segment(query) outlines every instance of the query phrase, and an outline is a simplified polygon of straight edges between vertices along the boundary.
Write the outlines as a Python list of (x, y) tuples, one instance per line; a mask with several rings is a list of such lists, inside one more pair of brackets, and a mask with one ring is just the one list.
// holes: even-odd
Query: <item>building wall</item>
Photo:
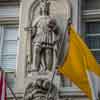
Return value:
[[(28, 52), (27, 45), (28, 33), (24, 30), (28, 25), (28, 13), (30, 6), (34, 0), (21, 0), (20, 5), (17, 4), (19, 3), (13, 2), (13, 4), (10, 0), (10, 2), (4, 2), (0, 3), (0, 11), (3, 13), (0, 13), (0, 24), (3, 25), (7, 24), (8, 26), (9, 24), (16, 25), (16, 23), (19, 27), (18, 35), (17, 56), (16, 67), (13, 71), (13, 69), (7, 70), (9, 69), (5, 70), (10, 73), (9, 77), (13, 77), (15, 80), (14, 92), (15, 92), (17, 97), (20, 98), (17, 100), (21, 100), (22, 99), (25, 88), (27, 82), (26, 71), (26, 60)], [(81, 33), (80, 35), (84, 37), (85, 37), (84, 33), (86, 32), (86, 24), (88, 24), (90, 22), (99, 22), (100, 13), (99, 0), (96, 0), (95, 2), (92, 0), (71, 0), (72, 10), (73, 10), (72, 13), (73, 24), (74, 24), (76, 30)], [(86, 96), (71, 82), (68, 80), (65, 84), (67, 83), (68, 85), (66, 85), (70, 87), (62, 87), (61, 100), (87, 100)], [(100, 91), (99, 87), (100, 79), (96, 77), (92, 78), (95, 79), (95, 88), (97, 92)], [(8, 98), (9, 100), (13, 100), (13, 97), (9, 91), (8, 89)], [(58, 84), (60, 79), (57, 76)], [(98, 51), (100, 54), (100, 48), (99, 46)], [(65, 0), (62, 1), (64, 2), (60, 2), (65, 4)], [(17, 8), (18, 12), (15, 12)], [(61, 10), (56, 11), (59, 13), (60, 11)], [(98, 57), (100, 58), (100, 56), (98, 53)], [(15, 10), (12, 8), (13, 6), (15, 9)], [(71, 84), (73, 85), (69, 86)], [(4, 8), (3, 10), (1, 9)], [(51, 8), (54, 9), (56, 8)], [(62, 9), (61, 12), (62, 14)], [(60, 85), (59, 87), (61, 88)], [(1, 37), (1, 33), (0, 35)], [(66, 18), (65, 19), (66, 21)]]

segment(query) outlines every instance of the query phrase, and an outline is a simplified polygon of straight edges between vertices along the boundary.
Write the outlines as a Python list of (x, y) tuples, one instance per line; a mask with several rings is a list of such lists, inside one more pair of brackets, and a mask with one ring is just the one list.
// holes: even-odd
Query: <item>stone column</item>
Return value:
[(32, 3), (34, 0), (22, 0), (20, 6), (20, 17), (19, 21), (20, 19), (19, 25), (20, 39), (19, 37), (20, 42), (19, 40), (19, 45), (17, 46), (19, 46), (18, 50), (17, 63), (16, 78), (16, 91), (20, 92), (24, 92), (24, 86), (25, 72), (26, 68), (25, 70), (26, 66), (26, 50), (27, 52), (26, 48), (27, 44), (26, 46), (27, 42), (27, 34), (28, 34), (24, 29), (26, 26), (27, 28), (28, 20), (28, 14), (29, 8)]

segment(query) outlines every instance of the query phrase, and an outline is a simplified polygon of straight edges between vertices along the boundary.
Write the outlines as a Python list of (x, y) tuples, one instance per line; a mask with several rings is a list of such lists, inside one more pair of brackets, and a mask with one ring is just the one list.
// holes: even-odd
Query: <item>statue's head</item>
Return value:
[(50, 13), (50, 2), (47, 0), (40, 0), (40, 15), (47, 15), (47, 17)]

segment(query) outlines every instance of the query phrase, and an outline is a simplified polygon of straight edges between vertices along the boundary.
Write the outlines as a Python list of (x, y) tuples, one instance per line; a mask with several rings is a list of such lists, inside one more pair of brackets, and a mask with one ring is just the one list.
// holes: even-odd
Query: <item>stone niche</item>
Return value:
[[(64, 35), (67, 27), (68, 20), (70, 16), (71, 11), (70, 2), (67, 0), (50, 0), (51, 5), (50, 6), (50, 16), (52, 16), (56, 18), (57, 22), (58, 25), (62, 34), (63, 35)], [(53, 75), (54, 69), (55, 66), (54, 65), (51, 72), (38, 73), (36, 72), (30, 73), (30, 71), (29, 71), (31, 68), (30, 59), (31, 61), (30, 56), (32, 56), (30, 52), (30, 34), (26, 32), (26, 39), (27, 37), (26, 41), (27, 39), (26, 46), (26, 65), (25, 70), (26, 78), (25, 82), (26, 81), (25, 83), (29, 83), (29, 79), (30, 81), (32, 80), (36, 80), (38, 78), (45, 78), (51, 80)], [(30, 6), (29, 7), (25, 7), (29, 10), (25, 10), (29, 12), (24, 12), (27, 13), (27, 21), (24, 26), (24, 29), (28, 27), (29, 27), (29, 25), (34, 23), (34, 20), (40, 16), (39, 14), (40, 6), (39, 8), (40, 4), (40, 0), (30, 0), (30, 2), (29, 1), (25, 0), (26, 1), (25, 3)], [(58, 75), (56, 75), (57, 79), (60, 79), (58, 77), (60, 76)], [(56, 62), (56, 58), (54, 59), (55, 61), (53, 62)], [(28, 4), (30, 3), (30, 5)], [(24, 20), (23, 18), (22, 20)]]
[[(20, 21), (20, 40), (18, 53), (17, 64), (17, 84), (19, 89), (25, 88), (31, 81), (35, 81), (38, 78), (50, 79), (51, 81), (54, 69), (53, 67), (53, 69), (51, 72), (47, 73), (39, 73), (35, 72), (32, 74), (31, 75), (29, 71), (31, 68), (31, 60), (30, 56), (32, 56), (30, 52), (30, 34), (24, 29), (28, 29), (26, 28), (30, 26), (29, 25), (33, 23), (35, 19), (39, 16), (39, 10), (40, 0), (22, 0), (21, 6)], [(69, 1), (71, 0), (48, 0), (51, 2), (50, 11), (50, 15), (54, 16), (56, 19), (61, 31), (61, 34), (64, 35), (67, 27), (69, 16), (70, 18), (71, 12), (71, 6)], [(59, 75), (56, 75), (56, 79), (59, 80)], [(56, 66), (52, 66), (54, 67), (55, 67)], [(20, 78), (19, 76), (20, 74)], [(24, 83), (24, 87), (23, 85)], [(31, 12), (33, 13), (30, 13)]]

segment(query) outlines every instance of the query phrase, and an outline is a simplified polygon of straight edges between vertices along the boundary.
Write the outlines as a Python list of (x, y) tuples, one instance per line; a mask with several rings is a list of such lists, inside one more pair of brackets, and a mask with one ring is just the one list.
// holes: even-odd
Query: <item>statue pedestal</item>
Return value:
[(31, 78), (33, 80), (40, 79), (38, 78), (51, 79), (53, 75), (53, 73), (52, 72), (32, 72), (34, 73), (30, 73), (28, 76), (28, 78)]
[[(27, 84), (25, 84), (26, 86), (24, 97), (25, 99), (23, 100), (34, 100), (32, 99), (36, 100), (38, 99), (36, 98), (41, 98), (37, 100), (50, 100), (51, 100), (52, 97), (53, 98), (54, 98), (56, 99), (52, 99), (53, 100), (56, 100), (58, 97), (58, 89), (57, 84), (52, 83), (51, 80), (53, 76), (53, 73), (51, 72), (34, 72), (29, 76), (28, 76), (26, 80), (25, 80)], [(48, 99), (47, 98), (48, 96)]]
[(53, 72), (33, 72), (29, 73), (27, 77), (25, 79), (25, 85), (26, 87), (28, 83), (33, 82), (34, 82), (38, 79), (44, 79), (51, 80), (53, 76)]
[[(25, 80), (25, 86), (27, 86), (30, 82), (34, 82), (39, 79), (42, 79), (51, 81), (53, 76), (53, 72), (35, 72), (28, 74), (28, 75)], [(60, 86), (60, 82), (59, 84), (60, 80), (59, 74), (55, 73), (54, 80), (53, 78), (53, 82), (58, 88)]]

